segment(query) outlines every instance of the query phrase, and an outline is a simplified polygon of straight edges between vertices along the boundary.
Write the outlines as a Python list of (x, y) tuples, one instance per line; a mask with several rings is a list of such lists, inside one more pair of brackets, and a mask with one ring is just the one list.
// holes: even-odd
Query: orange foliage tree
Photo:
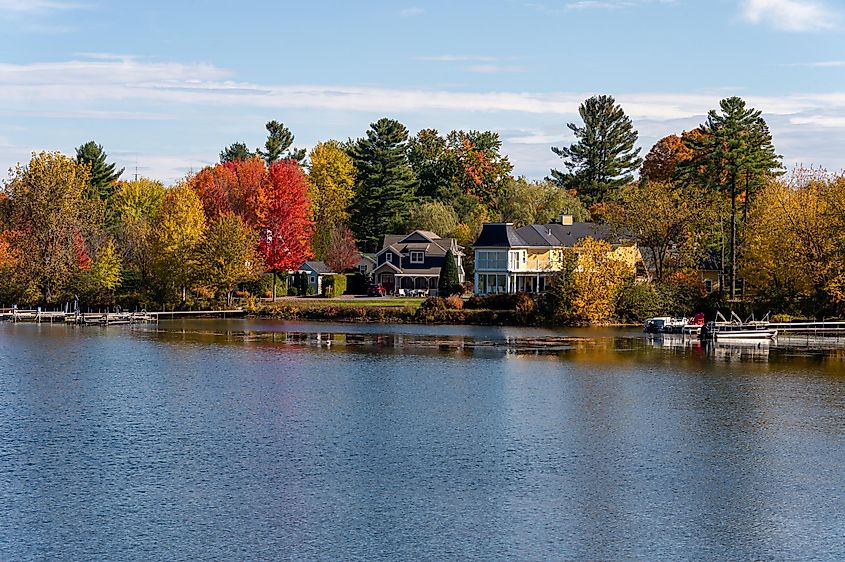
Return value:
[(240, 217), (245, 223), (254, 228), (260, 228), (263, 224), (266, 201), (265, 184), (266, 169), (263, 161), (259, 157), (250, 159), (230, 161), (205, 168), (190, 180), (190, 184), (200, 197), (207, 219), (212, 220), (231, 212)]

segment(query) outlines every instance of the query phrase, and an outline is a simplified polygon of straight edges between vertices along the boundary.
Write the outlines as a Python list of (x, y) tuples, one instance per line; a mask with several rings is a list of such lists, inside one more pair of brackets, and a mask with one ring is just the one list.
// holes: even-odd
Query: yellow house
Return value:
[(541, 225), (527, 225), (516, 229), (512, 223), (486, 223), (473, 247), (475, 251), (475, 293), (480, 295), (493, 293), (540, 292), (545, 290), (551, 276), (562, 269), (563, 250), (574, 247), (580, 240), (590, 237), (612, 242), (614, 256), (630, 265), (633, 272), (641, 258), (636, 243), (617, 239), (607, 226), (594, 223), (575, 223), (571, 215), (562, 215), (560, 222)]

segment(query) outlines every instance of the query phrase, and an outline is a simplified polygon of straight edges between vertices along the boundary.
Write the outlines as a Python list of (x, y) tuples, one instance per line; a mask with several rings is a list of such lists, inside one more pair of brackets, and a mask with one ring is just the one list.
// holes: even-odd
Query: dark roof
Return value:
[(557, 238), (562, 246), (569, 247), (573, 246), (583, 239), (589, 237), (598, 240), (604, 240), (613, 243), (618, 242), (607, 225), (596, 223), (582, 223), (584, 222), (570, 225), (563, 225), (558, 223), (546, 225), (552, 232), (555, 238)]
[(433, 233), (425, 231), (415, 231), (408, 235), (385, 235), (382, 250), (378, 253), (380, 254), (389, 248), (396, 253), (401, 254), (413, 250), (424, 250), (428, 255), (436, 257), (445, 256), (448, 250), (453, 247), (457, 249), (456, 253), (462, 255), (461, 248), (453, 238), (441, 238)]
[(330, 274), (335, 273), (322, 261), (307, 261), (303, 267), (308, 266), (310, 269), (319, 274)]
[(526, 246), (528, 245), (520, 236), (511, 223), (485, 223), (480, 234), (473, 247), (503, 247)]
[(618, 241), (611, 230), (607, 225), (595, 223), (575, 223), (571, 225), (565, 225), (558, 223), (539, 225), (528, 225), (515, 229), (510, 223), (488, 223), (483, 226), (482, 232), (473, 247), (572, 247), (587, 236), (599, 240), (604, 240), (614, 243)]

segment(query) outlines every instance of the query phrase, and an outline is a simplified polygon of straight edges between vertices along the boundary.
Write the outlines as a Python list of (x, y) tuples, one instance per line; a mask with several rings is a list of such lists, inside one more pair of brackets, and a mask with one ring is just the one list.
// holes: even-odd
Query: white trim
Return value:
[[(425, 263), (425, 250), (410, 250), (410, 255), (409, 259), (411, 264), (420, 264)], [(421, 259), (415, 259), (415, 256), (421, 256)]]

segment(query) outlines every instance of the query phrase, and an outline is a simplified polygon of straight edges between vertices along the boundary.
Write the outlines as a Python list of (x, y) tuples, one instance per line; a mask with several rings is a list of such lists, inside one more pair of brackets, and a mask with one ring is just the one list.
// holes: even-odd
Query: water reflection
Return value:
[(395, 354), (400, 355), (432, 355), (445, 354), (461, 357), (503, 356), (514, 358), (557, 358), (601, 364), (622, 364), (640, 360), (645, 356), (673, 358), (681, 362), (729, 363), (733, 362), (765, 364), (774, 361), (789, 361), (816, 364), (827, 361), (840, 362), (845, 358), (845, 340), (835, 339), (782, 336), (773, 341), (747, 342), (725, 342), (703, 341), (696, 337), (680, 335), (646, 335), (634, 330), (551, 330), (508, 328), (489, 328), (442, 326), (330, 325), (315, 323), (221, 323), (216, 321), (207, 323), (194, 321), (175, 324), (162, 323), (158, 328), (143, 328), (133, 332), (138, 336), (169, 342), (215, 344), (235, 344), (260, 347), (298, 347), (318, 349), (327, 352)]

